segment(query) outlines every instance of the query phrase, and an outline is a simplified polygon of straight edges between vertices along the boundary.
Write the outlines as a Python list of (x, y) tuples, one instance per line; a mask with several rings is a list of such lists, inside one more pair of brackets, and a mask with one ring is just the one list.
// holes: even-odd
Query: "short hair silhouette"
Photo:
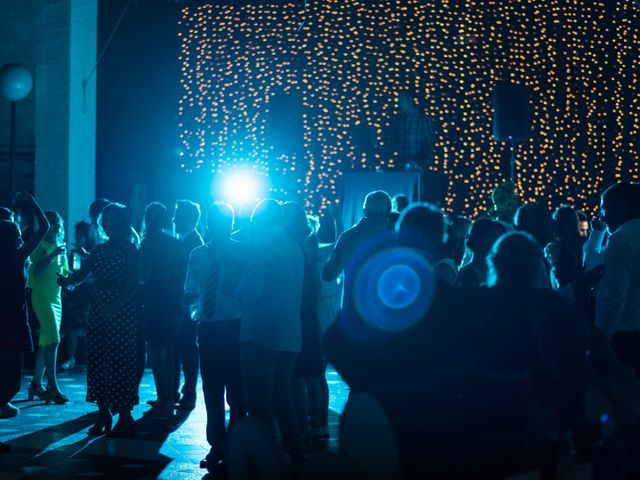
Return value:
[(271, 229), (278, 228), (283, 226), (283, 210), (281, 204), (277, 201), (273, 199), (264, 199), (258, 203), (254, 209), (251, 216), (251, 223), (254, 228), (263, 229)]
[(224, 202), (216, 201), (208, 208), (206, 216), (206, 226), (208, 231), (217, 234), (225, 236), (231, 235), (234, 221), (234, 211), (232, 206)]
[(379, 190), (368, 193), (365, 198), (363, 206), (365, 217), (373, 219), (377, 219), (381, 220), (386, 219), (391, 211), (391, 199), (386, 192)]

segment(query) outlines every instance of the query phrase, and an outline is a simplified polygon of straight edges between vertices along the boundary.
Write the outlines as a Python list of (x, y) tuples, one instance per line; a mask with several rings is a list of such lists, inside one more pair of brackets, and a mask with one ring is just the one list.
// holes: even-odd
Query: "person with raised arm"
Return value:
[[(15, 416), (19, 410), (8, 402), (19, 392), (21, 384), (23, 352), (32, 352), (33, 348), (28, 320), (26, 293), (28, 259), (49, 231), (49, 223), (42, 210), (33, 197), (24, 191), (15, 195), (15, 201), (24, 205), (34, 212), (38, 228), (27, 242), (22, 241), (20, 229), (16, 223), (8, 220), (0, 220), (0, 276), (3, 280), (0, 285), (0, 330), (2, 334), (0, 338), (0, 408), (5, 416)], [(10, 446), (0, 442), (0, 453), (10, 452)]]

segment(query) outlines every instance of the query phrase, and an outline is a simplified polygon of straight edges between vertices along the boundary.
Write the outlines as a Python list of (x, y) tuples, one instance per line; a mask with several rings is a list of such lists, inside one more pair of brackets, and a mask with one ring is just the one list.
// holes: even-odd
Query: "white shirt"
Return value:
[[(198, 294), (195, 311), (194, 320), (205, 321), (224, 321), (241, 318), (241, 305), (236, 299), (229, 295), (224, 293), (223, 282), (228, 275), (228, 270), (234, 267), (228, 260), (232, 260), (230, 250), (239, 248), (237, 242), (229, 240), (220, 244), (208, 244), (194, 248), (191, 253), (185, 283), (185, 292)], [(207, 287), (207, 277), (213, 262), (220, 262), (219, 282), (217, 286), (214, 318), (206, 318), (203, 314), (204, 291)]]
[[(342, 288), (341, 277), (328, 281), (321, 281), (320, 288), (321, 288), (320, 297), (317, 307), (317, 314), (322, 336), (324, 335), (330, 326), (334, 323), (337, 318), (340, 308), (342, 293)], [(322, 269), (328, 260), (334, 248), (334, 244), (321, 244), (318, 251), (317, 262), (318, 271), (322, 272)]]
[(586, 270), (590, 270), (600, 265), (604, 265), (604, 260), (606, 249), (603, 245), (605, 234), (605, 230), (593, 230), (583, 246), (583, 263)]
[(635, 331), (640, 331), (640, 219), (634, 219), (624, 223), (610, 237), (605, 256), (605, 273), (598, 290), (597, 299), (595, 325), (604, 334), (609, 337), (618, 332)]
[(262, 238), (260, 242), (251, 244), (248, 248), (245, 260), (246, 264), (243, 277), (234, 294), (242, 302), (242, 316), (240, 338), (241, 342), (251, 342), (275, 351), (300, 352), (302, 344), (300, 316), (304, 275), (304, 258), (300, 246), (283, 233), (278, 231)]

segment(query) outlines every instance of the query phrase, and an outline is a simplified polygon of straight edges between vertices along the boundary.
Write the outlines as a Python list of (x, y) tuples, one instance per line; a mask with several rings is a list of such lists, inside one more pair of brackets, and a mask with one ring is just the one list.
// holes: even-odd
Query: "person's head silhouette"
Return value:
[(379, 190), (368, 193), (365, 198), (363, 206), (364, 216), (368, 219), (382, 223), (386, 223), (391, 210), (392, 202), (388, 194), (383, 191)]
[(600, 215), (607, 227), (610, 233), (614, 232), (624, 223), (633, 219), (640, 218), (640, 184), (634, 183), (619, 183), (610, 187), (603, 192), (601, 199)]
[(522, 232), (509, 232), (500, 237), (493, 247), (487, 259), (489, 267), (488, 285), (493, 286), (507, 287), (514, 290), (525, 290), (533, 288), (540, 269), (543, 264), (543, 252), (535, 238), (529, 234)]

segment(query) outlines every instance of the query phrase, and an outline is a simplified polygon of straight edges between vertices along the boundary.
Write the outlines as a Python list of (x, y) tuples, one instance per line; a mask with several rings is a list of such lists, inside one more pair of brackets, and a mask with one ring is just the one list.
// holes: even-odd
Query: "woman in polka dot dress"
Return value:
[[(139, 353), (139, 340), (141, 333), (140, 319), (135, 297), (138, 281), (138, 267), (137, 252), (129, 237), (130, 227), (130, 212), (123, 204), (109, 204), (102, 212), (100, 222), (109, 241), (96, 246), (80, 271), (75, 273), (67, 280), (61, 278), (60, 282), (65, 286), (79, 283), (91, 273), (96, 281), (96, 288), (90, 309), (87, 330), (87, 401), (96, 402), (99, 407), (99, 417), (89, 434), (109, 433), (113, 436), (127, 437), (133, 434), (132, 407), (138, 403), (138, 389), (139, 377), (136, 366)], [(118, 422), (111, 433), (112, 413), (119, 413)]]

